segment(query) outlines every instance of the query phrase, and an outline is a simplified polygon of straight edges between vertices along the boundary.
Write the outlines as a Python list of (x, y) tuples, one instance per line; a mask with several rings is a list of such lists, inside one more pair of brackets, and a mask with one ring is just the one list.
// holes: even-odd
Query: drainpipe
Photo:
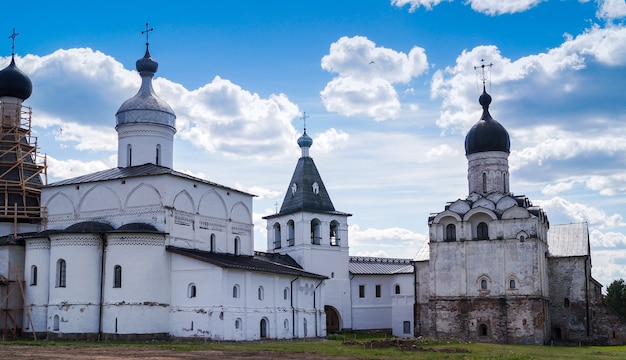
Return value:
[(316, 293), (318, 288), (324, 281), (324, 279), (322, 279), (315, 288), (314, 291), (313, 298), (313, 302), (315, 313), (315, 334), (317, 338), (318, 336), (318, 316), (316, 302)]
[(102, 242), (101, 259), (101, 274), (100, 289), (99, 312), (99, 320), (98, 337), (98, 341), (102, 340), (103, 316), (103, 301), (104, 289), (105, 267), (106, 245), (107, 245), (106, 236), (105, 234), (100, 234)]
[(295, 315), (294, 298), (293, 283), (300, 278), (299, 274), (296, 278), (291, 281), (290, 292), (290, 298), (292, 313), (292, 337), (296, 337), (296, 328)]
[(418, 313), (421, 313), (418, 309), (419, 303), (418, 304), (419, 290), (419, 286), (417, 268), (415, 261), (410, 261), (413, 267), (414, 277), (414, 293), (413, 316), (414, 324), (413, 332), (413, 336), (419, 336), (421, 329), (420, 319), (418, 319)]

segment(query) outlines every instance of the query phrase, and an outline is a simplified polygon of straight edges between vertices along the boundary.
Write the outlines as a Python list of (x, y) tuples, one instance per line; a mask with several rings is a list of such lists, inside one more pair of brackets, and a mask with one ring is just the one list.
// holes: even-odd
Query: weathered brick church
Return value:
[(490, 342), (544, 344), (551, 342), (611, 343), (620, 344), (626, 342), (626, 322), (602, 302), (601, 285), (591, 277), (591, 258), (587, 223), (550, 225), (546, 213), (524, 196), (514, 195), (509, 186), (509, 172), (508, 159), (510, 148), (509, 133), (488, 112), (492, 99), (483, 86), (483, 93), (478, 100), (484, 111), (481, 118), (468, 132), (465, 139), (465, 150), (468, 163), (468, 197), (447, 203), (443, 211), (429, 217), (429, 248), (420, 252), (415, 260), (416, 288), (416, 332), (427, 336)]

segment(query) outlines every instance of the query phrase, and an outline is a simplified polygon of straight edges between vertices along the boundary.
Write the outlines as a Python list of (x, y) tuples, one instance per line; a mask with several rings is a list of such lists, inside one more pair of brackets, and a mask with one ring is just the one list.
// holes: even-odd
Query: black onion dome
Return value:
[(510, 140), (509, 135), (505, 128), (498, 122), (492, 118), (488, 110), (490, 104), (492, 99), (490, 95), (483, 89), (483, 94), (479, 97), (479, 102), (483, 108), (483, 113), (480, 120), (470, 129), (465, 138), (465, 147), (466, 155), (470, 155), (475, 153), (491, 151), (500, 151), (510, 153)]
[(0, 97), (13, 97), (25, 100), (29, 98), (32, 93), (32, 83), (28, 76), (16, 66), (14, 59), (12, 59), (10, 65), (0, 71)]

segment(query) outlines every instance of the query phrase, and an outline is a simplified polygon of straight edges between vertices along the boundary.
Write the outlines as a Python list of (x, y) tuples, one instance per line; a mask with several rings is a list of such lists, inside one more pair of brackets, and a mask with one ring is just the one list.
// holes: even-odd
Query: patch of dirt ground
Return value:
[[(18, 345), (4, 344), (0, 343), (0, 359), (16, 359), (49, 360), (59, 359), (68, 360), (116, 360), (120, 359), (127, 360), (146, 360), (202, 359), (211, 360), (217, 359), (224, 360), (265, 360), (279, 358), (283, 360), (307, 360), (322, 359), (319, 354), (313, 354), (297, 353), (289, 354), (273, 352), (229, 351), (214, 351), (210, 350), (190, 351), (182, 351), (135, 346), (126, 346), (122, 345), (116, 346), (100, 346), (96, 345), (80, 346), (44, 346)], [(336, 358), (331, 359), (350, 360), (350, 358)]]
[[(346, 360), (354, 360), (359, 358), (337, 357), (323, 357), (319, 354), (297, 353), (286, 353), (270, 351), (237, 351), (199, 350), (187, 351), (159, 348), (148, 346), (110, 345), (19, 345), (0, 342), (0, 359), (59, 360), (81, 360), (85, 359), (94, 360), (138, 360), (145, 359), (158, 360), (191, 359), (222, 360), (226, 359), (233, 360), (264, 360), (280, 358), (282, 360), (318, 360), (323, 359)], [(419, 346), (424, 344), (424, 339), (406, 339), (390, 338), (367, 341), (344, 341), (343, 344), (347, 346), (359, 346), (367, 349), (388, 348), (395, 348), (402, 351), (420, 351), (450, 353), (470, 353), (466, 350), (455, 348), (434, 348)]]

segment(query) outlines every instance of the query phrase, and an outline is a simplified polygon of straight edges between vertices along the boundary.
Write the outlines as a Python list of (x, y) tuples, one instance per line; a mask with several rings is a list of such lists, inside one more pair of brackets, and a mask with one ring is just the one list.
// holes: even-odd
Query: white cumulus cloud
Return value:
[(377, 46), (374, 42), (362, 36), (344, 37), (331, 44), (329, 53), (322, 58), (321, 65), (324, 70), (339, 74), (330, 81), (320, 93), (323, 102), (327, 110), (346, 116), (363, 115), (373, 118), (378, 121), (396, 118), (401, 108), (398, 93), (393, 84), (406, 83), (425, 72), (428, 68), (427, 58), (424, 49), (416, 46), (412, 48), (408, 54), (387, 48)]
[(614, 19), (618, 19), (622, 18), (626, 16), (626, 2), (623, 0), (598, 0), (600, 6), (596, 14), (598, 18), (611, 20)]
[(608, 215), (603, 211), (599, 209), (582, 204), (572, 202), (560, 197), (553, 197), (553, 199), (533, 201), (538, 205), (542, 207), (549, 214), (552, 212), (558, 212), (563, 213), (569, 217), (574, 222), (586, 222), (593, 226), (597, 226), (600, 228), (614, 228), (626, 225), (621, 215), (617, 214)]
[[(496, 15), (511, 14), (526, 11), (542, 2), (548, 0), (468, 0), (463, 3), (465, 4), (469, 4), (474, 11), (494, 16)], [(391, 4), (400, 7), (404, 7), (405, 5), (409, 5), (409, 11), (413, 12), (420, 7), (430, 10), (444, 1), (451, 2), (454, 0), (391, 0)]]

